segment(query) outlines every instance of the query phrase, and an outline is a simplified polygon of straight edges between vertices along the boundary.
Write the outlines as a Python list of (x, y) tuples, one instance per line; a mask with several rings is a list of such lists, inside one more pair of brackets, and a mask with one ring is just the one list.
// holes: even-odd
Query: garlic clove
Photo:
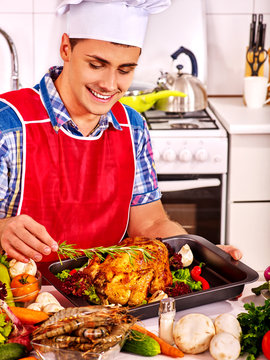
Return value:
[(48, 292), (43, 291), (45, 292), (40, 292), (37, 297), (35, 301), (38, 303), (40, 303), (42, 306), (43, 307), (47, 305), (48, 304), (55, 304), (60, 305), (59, 301), (54, 297), (55, 296)]
[(187, 244), (186, 244), (180, 249), (181, 250), (177, 253), (182, 255), (182, 261), (183, 267), (186, 267), (192, 264), (193, 260), (193, 254), (191, 250), (189, 245)]
[(162, 300), (163, 299), (168, 298), (168, 296), (165, 292), (161, 290), (157, 290), (150, 298), (148, 301), (148, 303), (149, 303)]

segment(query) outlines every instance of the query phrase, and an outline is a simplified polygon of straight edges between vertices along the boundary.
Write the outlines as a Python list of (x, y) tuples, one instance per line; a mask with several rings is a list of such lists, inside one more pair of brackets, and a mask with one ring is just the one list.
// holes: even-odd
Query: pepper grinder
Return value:
[(173, 336), (173, 332), (174, 320), (176, 312), (175, 307), (175, 299), (171, 297), (167, 297), (169, 298), (162, 299), (160, 302), (159, 311), (159, 337), (171, 345), (175, 344), (174, 343)]

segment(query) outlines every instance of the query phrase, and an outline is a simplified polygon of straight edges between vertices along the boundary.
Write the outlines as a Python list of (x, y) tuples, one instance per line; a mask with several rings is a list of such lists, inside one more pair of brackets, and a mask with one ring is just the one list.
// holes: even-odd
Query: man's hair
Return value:
[[(69, 38), (70, 43), (71, 47), (71, 50), (73, 50), (77, 43), (83, 40), (84, 40), (86, 39), (74, 38)], [(113, 44), (125, 47), (135, 47), (131, 45), (121, 44), (114, 42), (110, 42)]]

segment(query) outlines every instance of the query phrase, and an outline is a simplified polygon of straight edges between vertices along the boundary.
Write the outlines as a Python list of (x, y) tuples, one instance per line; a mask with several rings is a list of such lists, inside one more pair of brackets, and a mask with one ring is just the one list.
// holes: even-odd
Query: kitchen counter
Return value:
[(245, 106), (242, 97), (209, 97), (209, 105), (223, 125), (226, 129), (229, 134), (270, 134), (270, 105), (268, 104), (258, 109), (251, 109)]
[[(264, 304), (264, 298), (261, 296), (256, 296), (251, 292), (251, 288), (258, 286), (264, 282), (262, 274), (261, 273), (258, 282), (247, 284), (245, 287), (242, 296), (236, 300), (230, 300), (218, 302), (177, 312), (175, 320), (177, 321), (178, 319), (186, 314), (191, 313), (200, 313), (204, 314), (208, 316), (214, 320), (219, 314), (226, 313), (231, 313), (236, 316), (238, 314), (245, 311), (244, 306), (243, 308), (244, 303), (248, 303), (253, 302), (256, 306)], [(140, 322), (145, 328), (154, 333), (158, 334), (158, 317), (154, 317)], [(41, 291), (50, 291), (60, 302), (64, 307), (70, 306), (70, 302), (57, 291), (54, 287), (50, 286), (44, 286)], [(208, 351), (201, 354), (195, 355), (185, 355), (183, 359), (190, 360), (213, 360)], [(149, 359), (149, 357), (145, 357), (137, 355), (125, 353), (120, 353), (116, 359), (119, 360), (136, 360)], [(162, 355), (158, 355), (152, 359), (161, 360), (168, 360), (169, 357)], [(259, 356), (257, 360), (267, 359), (263, 356)]]

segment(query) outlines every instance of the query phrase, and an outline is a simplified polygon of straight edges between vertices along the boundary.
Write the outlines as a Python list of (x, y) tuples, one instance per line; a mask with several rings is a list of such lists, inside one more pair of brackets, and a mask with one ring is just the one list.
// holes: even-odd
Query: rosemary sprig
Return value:
[(114, 245), (109, 247), (101, 247), (103, 246), (93, 248), (83, 249), (77, 249), (75, 244), (67, 244), (64, 240), (64, 242), (58, 244), (59, 247), (57, 252), (59, 257), (60, 263), (61, 261), (60, 255), (65, 258), (76, 259), (83, 254), (91, 260), (95, 254), (102, 262), (105, 258), (105, 255), (109, 255), (113, 257), (116, 255), (114, 254), (127, 253), (129, 256), (131, 264), (132, 262), (138, 251), (142, 252), (144, 262), (147, 262), (154, 259), (150, 252), (138, 246), (133, 245), (129, 246)]

